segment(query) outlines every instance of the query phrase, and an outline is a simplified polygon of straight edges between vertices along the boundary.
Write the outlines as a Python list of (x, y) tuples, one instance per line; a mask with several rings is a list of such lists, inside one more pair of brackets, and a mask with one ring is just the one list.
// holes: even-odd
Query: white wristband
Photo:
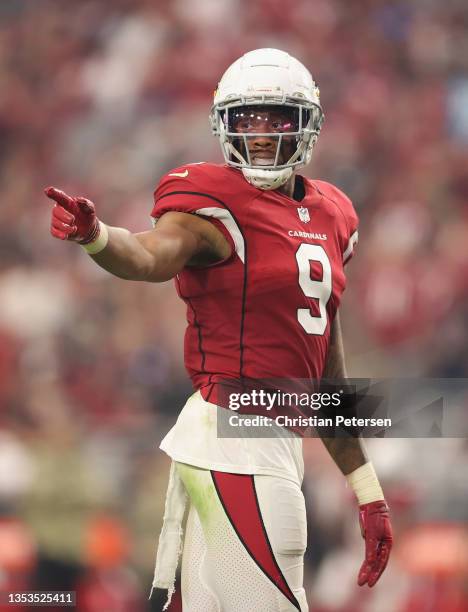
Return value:
[(99, 232), (98, 237), (94, 241), (87, 244), (81, 245), (84, 250), (90, 255), (94, 255), (102, 251), (106, 246), (108, 242), (108, 229), (106, 225), (100, 221), (98, 221), (99, 225)]
[(375, 501), (384, 500), (383, 492), (373, 466), (371, 462), (367, 462), (346, 476), (349, 485), (353, 490), (357, 498), (360, 505), (370, 503)]

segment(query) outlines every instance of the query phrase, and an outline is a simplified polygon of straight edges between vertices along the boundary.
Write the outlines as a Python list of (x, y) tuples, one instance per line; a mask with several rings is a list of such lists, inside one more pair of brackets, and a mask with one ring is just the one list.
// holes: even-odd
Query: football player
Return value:
[[(345, 266), (357, 241), (358, 219), (350, 201), (340, 190), (327, 182), (305, 178), (296, 172), (309, 163), (324, 119), (317, 88), (310, 73), (299, 61), (278, 49), (259, 49), (246, 54), (228, 68), (217, 87), (210, 117), (212, 130), (219, 139), (225, 164), (202, 163), (183, 165), (164, 175), (155, 191), (152, 213), (154, 230), (133, 234), (122, 228), (108, 226), (98, 219), (94, 204), (84, 197), (73, 197), (51, 186), (45, 192), (53, 201), (51, 233), (54, 237), (79, 243), (98, 265), (120, 278), (160, 283), (173, 278), (180, 298), (186, 303), (188, 324), (185, 341), (185, 363), (195, 389), (160, 447), (173, 459), (153, 586), (173, 590), (186, 497), (190, 505), (184, 541), (182, 564), (182, 594), (184, 611), (196, 612), (262, 610), (269, 611), (309, 610), (303, 585), (303, 559), (306, 546), (305, 506), (301, 486), (303, 475), (301, 436), (296, 434), (261, 438), (217, 436), (217, 421), (230, 414), (219, 390), (225, 380), (346, 378), (338, 309), (345, 284)], [(392, 543), (389, 513), (377, 476), (358, 436), (322, 440), (355, 493), (359, 504), (359, 520), (365, 543), (365, 558), (358, 575), (358, 584), (373, 587), (386, 567)]]

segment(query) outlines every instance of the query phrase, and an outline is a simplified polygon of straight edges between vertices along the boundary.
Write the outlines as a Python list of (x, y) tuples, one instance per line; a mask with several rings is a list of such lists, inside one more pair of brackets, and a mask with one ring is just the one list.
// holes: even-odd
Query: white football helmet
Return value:
[[(295, 58), (280, 50), (266, 48), (248, 52), (229, 67), (222, 77), (214, 96), (214, 103), (209, 116), (213, 134), (218, 135), (226, 164), (241, 169), (246, 180), (258, 188), (265, 190), (275, 189), (287, 182), (294, 170), (309, 164), (314, 146), (325, 118), (319, 100), (319, 91), (309, 71)], [(289, 131), (269, 133), (242, 133), (233, 129), (233, 116), (244, 108), (259, 107), (263, 110), (274, 107), (294, 114), (295, 119), (291, 122)], [(277, 140), (274, 162), (267, 165), (252, 163), (247, 139), (263, 136)], [(292, 141), (295, 149), (286, 161), (282, 160)]]

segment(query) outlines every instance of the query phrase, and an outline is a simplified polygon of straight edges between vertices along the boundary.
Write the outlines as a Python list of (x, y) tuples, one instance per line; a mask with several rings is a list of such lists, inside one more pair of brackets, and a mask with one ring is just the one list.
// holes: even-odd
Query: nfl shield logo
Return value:
[(298, 207), (297, 209), (299, 217), (299, 218), (302, 222), (307, 223), (310, 221), (310, 217), (308, 209), (304, 207)]

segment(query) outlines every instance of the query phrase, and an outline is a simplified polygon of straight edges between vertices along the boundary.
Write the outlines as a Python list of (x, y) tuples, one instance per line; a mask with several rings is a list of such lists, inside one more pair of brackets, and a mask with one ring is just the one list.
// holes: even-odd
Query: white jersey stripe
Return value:
[(234, 242), (236, 252), (240, 260), (245, 264), (245, 245), (243, 236), (236, 222), (230, 212), (224, 208), (214, 207), (207, 207), (196, 210), (195, 213), (202, 216), (212, 217), (220, 221), (225, 227), (231, 236)]
[(354, 245), (357, 244), (358, 240), (358, 231), (356, 230), (351, 236), (349, 240), (348, 245), (346, 249), (343, 254), (343, 262), (345, 263), (349, 258), (351, 255), (354, 249)]

